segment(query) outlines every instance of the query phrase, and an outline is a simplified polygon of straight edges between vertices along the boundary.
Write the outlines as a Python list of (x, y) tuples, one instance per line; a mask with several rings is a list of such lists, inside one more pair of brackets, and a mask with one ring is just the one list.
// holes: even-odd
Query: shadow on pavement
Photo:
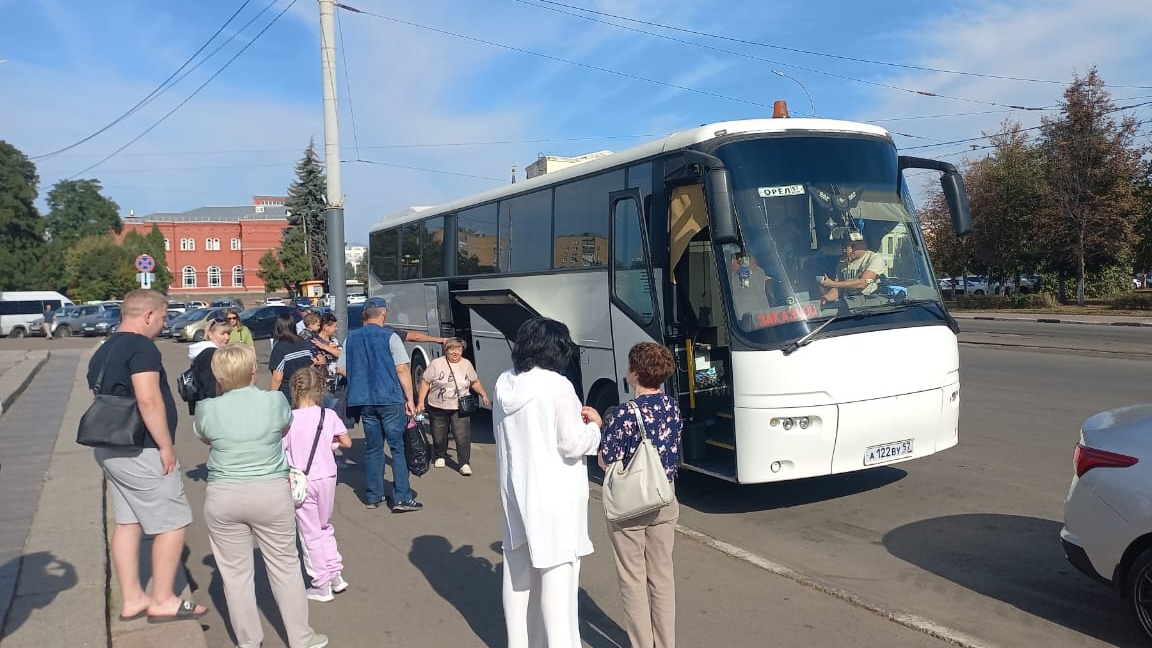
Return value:
[[(410, 562), (421, 571), (434, 590), (460, 613), (481, 642), (490, 648), (497, 648), (506, 645), (502, 600), (499, 594), (502, 588), (502, 563), (493, 563), (486, 558), (474, 555), (474, 547), (468, 543), (453, 549), (449, 541), (441, 536), (424, 535), (414, 538), (409, 555)], [(596, 604), (582, 587), (578, 594), (580, 633), (583, 640), (593, 648), (628, 648), (627, 634)], [(501, 542), (495, 542), (490, 547), (493, 552), (501, 553)]]
[(703, 513), (732, 514), (788, 508), (841, 498), (885, 487), (906, 477), (907, 471), (894, 467), (881, 467), (845, 474), (816, 477), (784, 482), (740, 485), (681, 468), (675, 492), (680, 503)]
[[(259, 610), (273, 629), (283, 644), (287, 645), (288, 641), (283, 622), (269, 584), (265, 564), (259, 549), (253, 549), (254, 570), (254, 592)], [(231, 624), (223, 582), (219, 574), (214, 555), (208, 553), (201, 563), (212, 569), (212, 576), (207, 590), (215, 609), (219, 614), (226, 626), (228, 635), (233, 643), (236, 639)]]
[(1127, 604), (1111, 589), (1078, 572), (1064, 557), (1059, 538), (1061, 522), (1030, 517), (998, 514), (969, 514), (934, 518), (898, 527), (884, 536), (883, 544), (892, 555), (980, 594), (1009, 604), (1022, 611), (1116, 646), (1135, 648), (1148, 645), (1127, 612)]
[[(41, 551), (14, 558), (0, 568), (0, 574), (18, 574), (19, 582), (25, 584), (24, 589), (35, 593), (24, 598), (23, 602), (14, 600), (6, 618), (0, 620), (3, 627), (3, 634), (0, 639), (10, 635), (27, 621), (32, 610), (51, 606), (56, 594), (74, 587), (78, 581), (76, 571), (72, 564), (59, 560), (50, 552)], [(35, 605), (28, 605), (30, 601), (35, 601)]]

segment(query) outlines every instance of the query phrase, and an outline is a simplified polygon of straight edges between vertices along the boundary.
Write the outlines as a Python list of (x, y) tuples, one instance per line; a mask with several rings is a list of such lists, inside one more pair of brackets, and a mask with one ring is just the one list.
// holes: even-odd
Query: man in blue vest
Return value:
[(393, 474), (392, 512), (419, 511), (424, 506), (416, 501), (410, 487), (404, 444), (404, 434), (408, 417), (415, 413), (408, 354), (400, 337), (390, 328), (385, 326), (386, 300), (375, 296), (365, 301), (363, 314), (364, 326), (349, 333), (343, 354), (348, 378), (348, 406), (359, 410), (364, 430), (366, 448), (364, 458), (366, 508), (377, 509), (384, 500), (384, 441), (389, 445)]

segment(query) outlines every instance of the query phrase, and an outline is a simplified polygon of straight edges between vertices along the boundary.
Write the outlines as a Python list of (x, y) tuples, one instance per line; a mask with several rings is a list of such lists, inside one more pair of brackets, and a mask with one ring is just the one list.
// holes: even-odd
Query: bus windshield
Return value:
[[(720, 273), (730, 295), (728, 306), (736, 335), (760, 348), (779, 348), (807, 334), (829, 318), (838, 319), (828, 332), (867, 326), (900, 326), (920, 322), (941, 322), (944, 311), (907, 190), (902, 186), (895, 147), (886, 139), (864, 136), (820, 136), (804, 135), (737, 140), (719, 147), (716, 153), (730, 170), (734, 206), (740, 226), (741, 243), (721, 246), (717, 251), (729, 271)], [(852, 287), (831, 287), (829, 283), (855, 281)]]

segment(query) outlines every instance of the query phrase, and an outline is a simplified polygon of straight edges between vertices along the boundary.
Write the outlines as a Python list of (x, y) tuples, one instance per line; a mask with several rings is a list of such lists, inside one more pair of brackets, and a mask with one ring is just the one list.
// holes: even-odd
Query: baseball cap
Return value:
[(364, 303), (364, 308), (387, 308), (387, 304), (385, 299), (381, 297), (371, 297), (366, 299)]

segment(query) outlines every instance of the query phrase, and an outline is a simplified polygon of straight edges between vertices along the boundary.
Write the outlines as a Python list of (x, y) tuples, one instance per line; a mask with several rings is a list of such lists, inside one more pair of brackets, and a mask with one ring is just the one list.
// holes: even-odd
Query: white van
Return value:
[(58, 312), (64, 307), (74, 305), (66, 296), (54, 291), (9, 291), (0, 293), (0, 335), (18, 338), (23, 337), (29, 333), (32, 323), (43, 317), (45, 305), (51, 304), (54, 311)]

